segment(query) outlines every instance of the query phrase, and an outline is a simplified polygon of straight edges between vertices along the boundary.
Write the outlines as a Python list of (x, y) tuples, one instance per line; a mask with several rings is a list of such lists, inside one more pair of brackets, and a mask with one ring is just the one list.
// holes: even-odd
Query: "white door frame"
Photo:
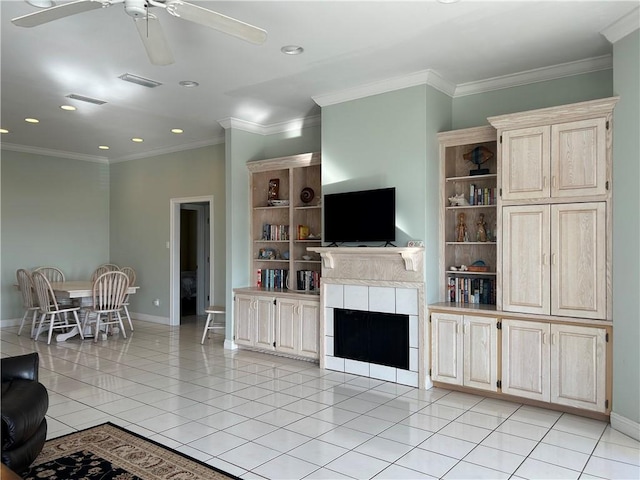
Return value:
[(169, 325), (180, 325), (180, 215), (181, 205), (187, 203), (200, 203), (204, 202), (209, 204), (209, 213), (210, 217), (209, 226), (209, 252), (210, 257), (209, 266), (209, 298), (213, 300), (214, 282), (214, 268), (215, 256), (213, 255), (214, 245), (213, 196), (201, 196), (197, 197), (190, 197), (174, 198), (170, 199), (170, 240), (169, 244), (170, 252), (170, 314)]

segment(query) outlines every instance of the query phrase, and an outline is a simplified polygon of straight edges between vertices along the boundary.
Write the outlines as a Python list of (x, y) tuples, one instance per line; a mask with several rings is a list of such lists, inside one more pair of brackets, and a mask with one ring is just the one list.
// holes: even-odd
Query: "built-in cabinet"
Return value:
[(319, 314), (320, 304), (318, 295), (307, 294), (303, 299), (295, 298), (296, 294), (275, 293), (260, 291), (254, 288), (234, 289), (234, 307), (235, 343), (241, 346), (300, 357), (315, 359), (319, 359)]
[(315, 360), (319, 359), (319, 329), (320, 315), (319, 282), (321, 263), (319, 254), (307, 251), (307, 247), (320, 246), (322, 221), (321, 161), (319, 152), (247, 162), (250, 179), (251, 257), (250, 286), (234, 289), (234, 341), (239, 346)]
[[(618, 98), (614, 97), (570, 105), (490, 117), (491, 128), (495, 128), (496, 182), (498, 189), (495, 205), (495, 246), (482, 245), (480, 251), (460, 240), (454, 219), (457, 212), (474, 212), (472, 205), (451, 206), (448, 197), (465, 192), (459, 166), (464, 154), (483, 145), (491, 153), (492, 143), (481, 135), (489, 126), (439, 134), (441, 165), (441, 188), (440, 257), (442, 302), (431, 306), (431, 369), (433, 382), (485, 390), (487, 364), (498, 372), (496, 393), (604, 414), (610, 412), (612, 346), (609, 340), (613, 328), (611, 271), (612, 255), (612, 112)], [(466, 303), (451, 295), (451, 278), (469, 277), (474, 273), (449, 271), (460, 263), (468, 264), (482, 256), (490, 259), (489, 248), (494, 248), (496, 288), (495, 306)], [(494, 338), (498, 348), (495, 358), (490, 354)], [(491, 328), (495, 338), (482, 329), (483, 325)], [(471, 233), (466, 239), (477, 240)], [(475, 318), (484, 318), (485, 324)]]
[(432, 351), (431, 380), (456, 385), (466, 386), (489, 391), (497, 391), (498, 368), (497, 353), (497, 318), (447, 313), (432, 313), (431, 318), (432, 328), (431, 345)]
[[(440, 176), (441, 180), (440, 199), (440, 288), (442, 300), (457, 303), (473, 303), (496, 304), (496, 278), (498, 225), (497, 220), (497, 155), (496, 132), (493, 127), (487, 126), (437, 134), (440, 147)], [(487, 173), (475, 174), (479, 166), (471, 161), (475, 154), (481, 169)]]
[(503, 269), (510, 275), (503, 275), (502, 292), (502, 309), (507, 311), (599, 319), (606, 318), (606, 202), (587, 202), (566, 204), (507, 206), (503, 208)]
[(502, 392), (540, 401), (601, 412), (605, 412), (608, 406), (606, 395), (606, 351), (607, 333), (605, 328), (589, 327), (507, 319), (502, 322)]

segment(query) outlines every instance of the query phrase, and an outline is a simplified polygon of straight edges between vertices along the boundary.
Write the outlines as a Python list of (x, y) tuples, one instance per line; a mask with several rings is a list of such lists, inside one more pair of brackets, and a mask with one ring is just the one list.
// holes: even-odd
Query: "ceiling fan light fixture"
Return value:
[(162, 83), (149, 79), (139, 76), (127, 73), (118, 76), (122, 80), (149, 88), (154, 88), (158, 86), (162, 85)]
[(180, 86), (188, 88), (197, 87), (199, 86), (199, 83), (195, 81), (185, 80), (181, 81), (179, 83)]
[(290, 55), (299, 55), (303, 53), (304, 52), (304, 48), (300, 46), (296, 45), (287, 45), (282, 47), (281, 46), (281, 51), (283, 54)]

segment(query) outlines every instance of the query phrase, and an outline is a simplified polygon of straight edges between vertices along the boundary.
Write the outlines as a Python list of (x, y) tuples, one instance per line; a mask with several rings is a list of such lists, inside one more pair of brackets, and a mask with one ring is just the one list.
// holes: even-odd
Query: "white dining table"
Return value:
[[(81, 306), (88, 306), (92, 304), (93, 286), (93, 281), (66, 281), (64, 282), (51, 282), (51, 286), (55, 294), (57, 299), (65, 298), (74, 299), (80, 299)], [(73, 327), (69, 332), (56, 335), (56, 342), (63, 342), (79, 334), (79, 327)], [(130, 295), (135, 294), (140, 286), (129, 286), (127, 292)]]

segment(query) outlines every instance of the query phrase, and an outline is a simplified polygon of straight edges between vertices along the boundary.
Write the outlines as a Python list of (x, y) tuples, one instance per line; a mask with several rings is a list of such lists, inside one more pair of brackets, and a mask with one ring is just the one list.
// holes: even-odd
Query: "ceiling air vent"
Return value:
[(101, 100), (85, 96), (74, 94), (70, 94), (65, 97), (71, 99), (85, 102), (90, 103), (97, 105), (102, 105), (108, 102)]
[(126, 73), (118, 77), (119, 78), (125, 81), (143, 86), (149, 88), (154, 88), (158, 86), (162, 85), (162, 83), (149, 79), (131, 74)]

